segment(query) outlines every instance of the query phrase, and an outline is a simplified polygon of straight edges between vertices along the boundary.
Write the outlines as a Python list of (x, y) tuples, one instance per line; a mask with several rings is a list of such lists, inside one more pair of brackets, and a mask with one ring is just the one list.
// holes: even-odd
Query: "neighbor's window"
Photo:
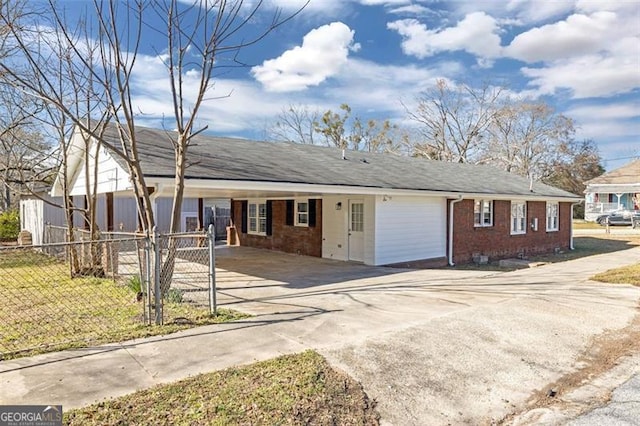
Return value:
[(522, 234), (526, 233), (526, 201), (511, 201), (511, 234)]
[(489, 200), (475, 200), (474, 211), (474, 227), (488, 227), (493, 226), (493, 201)]
[(296, 201), (295, 213), (295, 226), (309, 226), (309, 205), (308, 200), (304, 201)]
[(253, 234), (266, 235), (266, 203), (263, 201), (249, 201), (248, 206), (248, 233)]
[(546, 205), (546, 231), (558, 231), (559, 227), (559, 203), (555, 202), (548, 202)]

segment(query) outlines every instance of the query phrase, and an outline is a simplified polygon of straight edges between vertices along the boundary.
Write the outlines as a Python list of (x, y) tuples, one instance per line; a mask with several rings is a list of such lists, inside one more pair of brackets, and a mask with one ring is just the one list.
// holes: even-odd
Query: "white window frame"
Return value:
[(526, 234), (527, 230), (527, 201), (513, 200), (511, 202), (510, 223), (511, 235), (517, 235)]
[(559, 202), (546, 202), (546, 232), (554, 232), (559, 230)]
[[(294, 225), (300, 227), (309, 227), (309, 220), (310, 204), (308, 198), (303, 200), (295, 200), (294, 215)], [(302, 212), (300, 210), (301, 205), (306, 205), (306, 211)], [(300, 220), (303, 219), (305, 220)]]
[[(493, 221), (494, 211), (493, 204), (494, 206), (493, 200), (479, 199), (474, 199), (474, 227), (493, 227)], [(485, 209), (488, 205), (489, 222), (487, 224), (485, 221)], [(476, 208), (479, 204), (479, 213), (476, 212)], [(479, 214), (479, 217), (477, 218), (476, 214)]]
[[(247, 234), (266, 236), (266, 200), (262, 199), (250, 199), (247, 203)], [(261, 231), (261, 221), (264, 220), (264, 229), (265, 230)], [(252, 219), (255, 219), (255, 228), (252, 229)], [(264, 215), (261, 215), (260, 213), (261, 206), (263, 206)], [(255, 214), (252, 215), (252, 206), (255, 206)]]

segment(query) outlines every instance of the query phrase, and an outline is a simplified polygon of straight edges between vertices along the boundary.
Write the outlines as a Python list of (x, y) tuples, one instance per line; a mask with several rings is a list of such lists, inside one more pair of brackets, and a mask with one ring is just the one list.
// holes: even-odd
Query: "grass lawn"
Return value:
[(573, 228), (576, 229), (603, 229), (604, 227), (594, 222), (588, 222), (581, 220), (574, 220), (573, 223)]
[[(0, 296), (2, 300), (0, 307), (0, 359), (5, 359), (64, 349), (73, 348), (169, 333), (195, 326), (216, 323), (238, 319), (247, 316), (228, 310), (219, 310), (219, 316), (210, 316), (207, 309), (184, 303), (166, 304), (165, 312), (170, 312), (172, 317), (166, 318), (164, 327), (146, 326), (142, 323), (143, 305), (135, 300), (135, 295), (127, 286), (108, 279), (88, 277), (71, 279), (66, 265), (37, 251), (0, 251)], [(174, 318), (186, 319), (174, 323)]]
[(196, 376), (170, 384), (158, 386), (105, 402), (101, 402), (81, 409), (70, 411), (64, 414), (65, 425), (143, 425), (160, 424), (183, 425), (270, 425), (293, 424), (336, 425), (377, 425), (379, 421), (374, 402), (370, 401), (359, 383), (343, 373), (333, 369), (322, 356), (311, 350), (300, 354), (283, 356), (270, 360), (249, 365)]

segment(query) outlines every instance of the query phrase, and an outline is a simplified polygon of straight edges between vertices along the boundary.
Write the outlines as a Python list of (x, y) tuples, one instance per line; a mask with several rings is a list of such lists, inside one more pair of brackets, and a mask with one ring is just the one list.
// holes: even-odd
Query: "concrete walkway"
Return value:
[(313, 348), (362, 382), (369, 395), (377, 400), (385, 423), (401, 425), (491, 422), (522, 406), (531, 393), (576, 367), (576, 361), (595, 335), (625, 327), (636, 313), (640, 289), (623, 285), (606, 285), (588, 281), (588, 277), (603, 270), (640, 261), (640, 247), (628, 250), (508, 273), (486, 271), (410, 270), (378, 268), (286, 255), (271, 258), (272, 253), (265, 253), (264, 263), (233, 271), (233, 261), (219, 275), (221, 303), (257, 316), (236, 323), (202, 327), (166, 336), (0, 362), (0, 404), (61, 404), (68, 409), (197, 374)]

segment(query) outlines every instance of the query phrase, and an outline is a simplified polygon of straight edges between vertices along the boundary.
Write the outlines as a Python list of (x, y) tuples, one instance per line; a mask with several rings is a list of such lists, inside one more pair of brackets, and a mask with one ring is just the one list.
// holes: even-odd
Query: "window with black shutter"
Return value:
[(294, 224), (294, 211), (295, 205), (294, 200), (286, 200), (286, 225), (291, 226), (295, 225)]
[(273, 201), (269, 200), (267, 201), (266, 202), (266, 235), (271, 236), (273, 233), (272, 209)]
[(248, 230), (248, 201), (244, 200), (245, 201), (241, 201), (241, 232), (246, 234)]

